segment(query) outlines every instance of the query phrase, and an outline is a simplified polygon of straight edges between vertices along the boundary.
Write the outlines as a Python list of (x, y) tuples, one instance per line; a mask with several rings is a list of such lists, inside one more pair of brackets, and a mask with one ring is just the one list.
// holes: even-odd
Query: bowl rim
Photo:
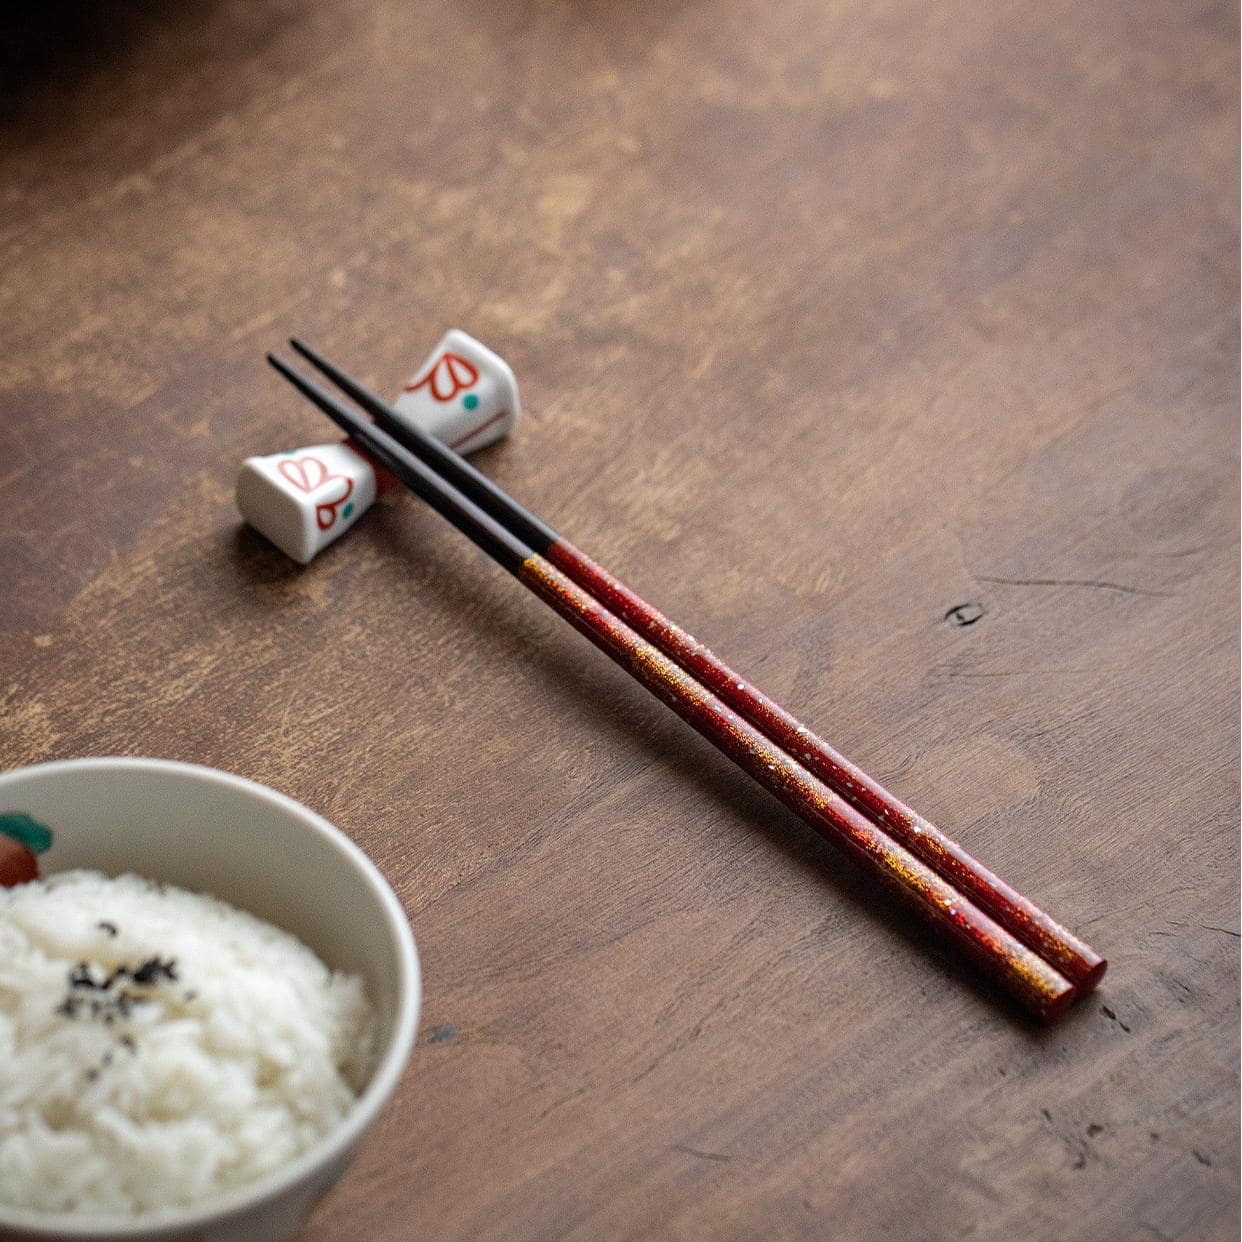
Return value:
[(208, 766), (169, 759), (117, 756), (104, 756), (49, 761), (0, 772), (0, 794), (19, 777), (55, 777), (68, 772), (103, 771), (156, 771), (197, 783), (231, 786), (252, 798), (279, 807), (326, 841), (344, 861), (360, 873), (377, 901), (398, 960), (396, 1007), (391, 1032), (366, 1086), (342, 1122), (293, 1161), (245, 1185), (193, 1206), (131, 1215), (93, 1215), (41, 1213), (0, 1203), (0, 1227), (18, 1227), (33, 1236), (88, 1239), (95, 1235), (136, 1239), (218, 1224), (280, 1198), (317, 1169), (332, 1165), (360, 1140), (396, 1088), (414, 1044), (421, 999), (421, 972), (415, 939), (403, 906), (382, 873), (358, 845), (326, 818), (292, 798), (254, 780)]

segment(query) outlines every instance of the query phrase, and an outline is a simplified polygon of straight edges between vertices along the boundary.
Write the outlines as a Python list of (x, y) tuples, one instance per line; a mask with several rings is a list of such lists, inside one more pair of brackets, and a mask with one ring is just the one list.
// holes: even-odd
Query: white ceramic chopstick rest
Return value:
[(373, 465), (346, 443), (336, 442), (264, 456), (249, 457), (243, 464), (236, 484), (236, 502), (244, 519), (293, 559), (304, 564), (348, 529), (377, 498), (377, 477)]
[[(249, 458), (244, 462), (236, 485), (236, 502), (244, 520), (292, 558), (304, 564), (344, 533), (377, 498), (398, 485), (385, 469), (377, 469), (347, 443), (338, 443)], [(520, 406), (516, 377), (505, 361), (462, 330), (448, 331), (395, 401), (395, 409), (412, 426), (461, 451), (470, 453), (508, 434), (518, 421)]]
[(458, 451), (473, 452), (511, 433), (520, 416), (520, 402), (516, 377), (507, 363), (498, 355), (460, 329), (449, 330), (400, 394), (394, 407), (409, 423)]

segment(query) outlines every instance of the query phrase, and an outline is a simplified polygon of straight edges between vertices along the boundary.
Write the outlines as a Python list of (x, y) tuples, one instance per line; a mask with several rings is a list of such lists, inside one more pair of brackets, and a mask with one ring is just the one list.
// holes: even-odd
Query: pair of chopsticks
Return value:
[(344, 430), (353, 441), (827, 839), (893, 886), (927, 921), (957, 943), (1026, 1008), (1048, 1020), (1098, 983), (1108, 964), (1094, 950), (1005, 883), (686, 633), (525, 508), (453, 450), (407, 424), (387, 403), (295, 337), (289, 344), (375, 420), (368, 419), (271, 353), (269, 363)]

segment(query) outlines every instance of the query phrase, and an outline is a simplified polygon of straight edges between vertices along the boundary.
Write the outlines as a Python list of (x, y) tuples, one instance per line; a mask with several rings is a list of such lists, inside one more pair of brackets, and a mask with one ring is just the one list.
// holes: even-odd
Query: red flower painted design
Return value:
[(427, 385), (433, 398), (441, 403), (450, 401), (460, 392), (471, 387), (478, 381), (479, 373), (476, 367), (466, 359), (450, 352), (446, 352), (436, 360), (423, 376), (405, 387), (404, 391), (415, 391)]
[(287, 458), (280, 461), (279, 466), (280, 473), (294, 486), (308, 494), (314, 491), (331, 477), (327, 467), (320, 459), (309, 455), (298, 458)]
[(281, 461), (278, 468), (289, 483), (308, 495), (332, 484), (343, 485), (334, 490), (339, 493), (317, 503), (315, 512), (317, 525), (322, 532), (328, 530), (336, 520), (339, 509), (351, 496), (354, 484), (352, 479), (347, 475), (331, 473), (321, 459), (308, 455), (297, 458), (288, 458)]

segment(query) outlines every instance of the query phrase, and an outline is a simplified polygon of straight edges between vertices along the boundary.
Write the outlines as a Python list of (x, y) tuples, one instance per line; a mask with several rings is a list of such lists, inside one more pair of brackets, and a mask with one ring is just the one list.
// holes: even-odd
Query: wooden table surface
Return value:
[[(0, 766), (114, 752), (195, 760), (267, 782), (329, 816), (374, 857), (405, 903), (423, 955), (426, 991), (419, 1043), (398, 1093), (353, 1171), (305, 1229), (306, 1240), (436, 1238), (1220, 1239), (1238, 1236), (1237, 537), (1237, 35), (1234, 5), (815, 1), (165, 3), (55, 5), (13, 27), (0, 111)], [(231, 489), (242, 458), (329, 438), (327, 424), (265, 369), (263, 353), (297, 331), (390, 393), (452, 324), (476, 334), (513, 363), (529, 414), (518, 435), (478, 459), (495, 477), (1112, 959), (1103, 989), (1054, 1029), (1034, 1030), (796, 820), (523, 591), (409, 497), (387, 502), (305, 570), (239, 524)]]

